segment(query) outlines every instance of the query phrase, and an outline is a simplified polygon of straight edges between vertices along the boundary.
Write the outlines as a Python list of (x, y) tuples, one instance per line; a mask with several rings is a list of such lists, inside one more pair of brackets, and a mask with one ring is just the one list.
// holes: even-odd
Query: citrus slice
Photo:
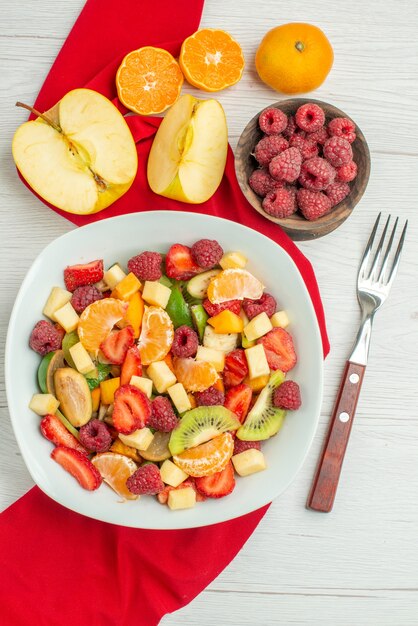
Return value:
[(138, 345), (141, 358), (141, 363), (146, 366), (155, 361), (159, 361), (163, 360), (170, 350), (174, 337), (174, 329), (173, 324), (168, 314), (164, 310), (159, 307), (151, 306), (146, 309), (142, 321), (142, 327)]
[(131, 458), (121, 454), (110, 452), (95, 455), (91, 460), (101, 475), (104, 481), (120, 496), (126, 499), (135, 500), (138, 496), (130, 492), (126, 484), (127, 479), (136, 471), (137, 466)]
[(232, 456), (234, 447), (234, 439), (230, 433), (226, 432), (205, 443), (190, 449), (178, 455), (173, 455), (173, 461), (176, 465), (190, 476), (197, 477), (210, 475), (223, 470), (226, 466)]
[(87, 306), (81, 314), (77, 329), (77, 332), (81, 343), (87, 351), (95, 352), (99, 349), (100, 345), (107, 337), (115, 324), (123, 318), (127, 310), (128, 304), (113, 298), (106, 298), (102, 300), (98, 300)]
[(231, 300), (242, 300), (246, 298), (257, 300), (261, 297), (264, 289), (264, 285), (250, 273), (246, 270), (242, 269), (226, 269), (218, 274), (209, 284), (207, 292), (208, 299), (214, 304), (219, 304)]
[(142, 115), (160, 113), (176, 102), (179, 96), (183, 82), (183, 75), (177, 62), (171, 54), (164, 49), (147, 46), (131, 52), (124, 58), (117, 72), (116, 79), (116, 85), (119, 99), (128, 109)]
[(241, 47), (228, 33), (222, 30), (210, 29), (202, 29), (187, 38), (182, 45), (179, 60), (180, 66), (188, 82), (194, 86), (203, 90), (211, 92), (219, 91), (238, 82), (241, 78), (245, 62)]
[(211, 363), (204, 361), (196, 361), (190, 358), (175, 358), (173, 361), (174, 372), (178, 382), (182, 384), (187, 391), (194, 392), (203, 391), (214, 384), (218, 378), (218, 374), (215, 368)]

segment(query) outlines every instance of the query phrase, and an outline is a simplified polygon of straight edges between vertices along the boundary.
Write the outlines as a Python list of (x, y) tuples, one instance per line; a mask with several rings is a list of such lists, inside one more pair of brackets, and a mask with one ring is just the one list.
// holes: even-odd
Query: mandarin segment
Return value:
[(208, 298), (212, 304), (220, 304), (232, 300), (242, 300), (246, 298), (257, 300), (261, 298), (265, 286), (247, 270), (238, 268), (222, 270), (210, 283), (208, 287), (207, 294)]
[(77, 329), (78, 334), (80, 341), (86, 350), (92, 352), (98, 351), (101, 343), (106, 339), (115, 324), (123, 318), (127, 310), (128, 304), (112, 298), (104, 298), (106, 299), (96, 301), (89, 305), (81, 314)]
[(122, 454), (111, 452), (106, 452), (92, 457), (92, 462), (99, 472), (105, 482), (120, 496), (126, 499), (135, 500), (138, 496), (130, 492), (126, 485), (126, 480), (136, 471), (137, 467), (136, 463), (130, 458)]
[(196, 361), (190, 358), (175, 358), (173, 361), (174, 372), (178, 382), (181, 383), (188, 392), (194, 392), (203, 391), (214, 384), (218, 378), (218, 374), (213, 364), (206, 361)]
[(162, 308), (151, 306), (146, 309), (143, 316), (141, 332), (138, 344), (142, 364), (147, 366), (156, 361), (160, 361), (164, 359), (170, 350), (174, 337), (174, 329), (173, 324), (168, 314)]
[(229, 432), (225, 432), (209, 441), (186, 451), (178, 455), (173, 455), (173, 461), (176, 465), (190, 476), (197, 477), (211, 475), (224, 469), (228, 463), (232, 456), (234, 447), (234, 440), (232, 436)]

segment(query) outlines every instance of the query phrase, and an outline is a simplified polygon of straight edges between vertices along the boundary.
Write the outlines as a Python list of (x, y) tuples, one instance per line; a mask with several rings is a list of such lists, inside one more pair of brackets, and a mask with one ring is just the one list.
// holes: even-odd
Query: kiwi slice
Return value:
[(195, 408), (185, 413), (178, 424), (172, 432), (168, 446), (172, 455), (180, 454), (185, 450), (206, 442), (220, 434), (227, 431), (236, 430), (240, 427), (240, 423), (237, 417), (231, 411), (220, 405), (214, 406), (203, 406)]
[(171, 454), (168, 448), (168, 444), (170, 437), (170, 433), (166, 433), (159, 431), (154, 432), (154, 437), (147, 449), (140, 451), (140, 456), (144, 459), (148, 461), (160, 462), (170, 458)]
[(239, 439), (246, 441), (255, 441), (264, 440), (269, 438), (278, 432), (282, 425), (286, 412), (278, 408), (273, 405), (273, 394), (276, 388), (281, 385), (285, 378), (285, 374), (278, 369), (271, 375), (268, 383), (261, 392), (254, 406), (248, 414), (244, 423), (238, 430), (236, 434)]

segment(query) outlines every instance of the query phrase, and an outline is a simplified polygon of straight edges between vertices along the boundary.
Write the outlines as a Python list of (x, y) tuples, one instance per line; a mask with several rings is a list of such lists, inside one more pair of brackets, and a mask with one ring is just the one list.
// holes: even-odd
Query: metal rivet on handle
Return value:
[(349, 380), (352, 384), (357, 384), (359, 381), (359, 375), (355, 373), (354, 373), (350, 375)]
[(339, 420), (344, 423), (348, 421), (349, 419), (349, 414), (346, 412), (341, 412), (339, 415)]

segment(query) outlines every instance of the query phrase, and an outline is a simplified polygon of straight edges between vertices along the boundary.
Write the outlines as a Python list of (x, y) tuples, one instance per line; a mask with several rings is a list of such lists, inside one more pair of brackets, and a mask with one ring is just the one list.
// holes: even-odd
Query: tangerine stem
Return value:
[(299, 41), (298, 40), (295, 44), (295, 48), (300, 52), (303, 52), (305, 46), (304, 46), (303, 42)]

